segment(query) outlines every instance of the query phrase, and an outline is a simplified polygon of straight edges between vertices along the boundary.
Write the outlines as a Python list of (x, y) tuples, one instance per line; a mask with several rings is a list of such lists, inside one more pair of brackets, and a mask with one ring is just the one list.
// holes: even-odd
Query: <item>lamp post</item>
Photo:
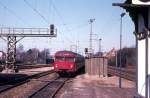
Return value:
[(101, 43), (102, 39), (100, 37), (99, 42), (99, 52), (101, 56)]
[[(99, 42), (99, 55), (98, 53), (99, 59), (99, 63), (101, 59), (99, 58), (102, 57), (101, 48), (101, 41), (102, 39), (100, 37)], [(101, 67), (101, 64), (99, 64), (99, 78), (101, 74), (104, 74), (102, 73), (101, 73), (100, 69), (101, 69), (100, 65)]]
[(92, 25), (95, 20), (96, 19), (90, 19), (89, 22), (91, 27), (90, 28), (90, 35), (89, 44), (90, 42), (89, 47), (90, 57), (90, 59), (93, 53), (92, 42), (93, 38), (92, 40), (93, 32), (93, 25)]
[(90, 74), (92, 74), (92, 59), (93, 53), (92, 42), (93, 38), (92, 40), (93, 33), (93, 29), (92, 25), (95, 20), (96, 19), (90, 19), (89, 21), (91, 28), (90, 33), (89, 46), (89, 51), (90, 55), (89, 53), (90, 63)]
[(121, 60), (122, 52), (121, 54), (122, 46), (122, 19), (125, 15), (127, 13), (121, 13), (120, 16), (120, 58), (119, 56), (120, 63), (119, 70), (120, 74), (119, 81), (119, 88), (121, 88), (121, 72), (122, 64)]

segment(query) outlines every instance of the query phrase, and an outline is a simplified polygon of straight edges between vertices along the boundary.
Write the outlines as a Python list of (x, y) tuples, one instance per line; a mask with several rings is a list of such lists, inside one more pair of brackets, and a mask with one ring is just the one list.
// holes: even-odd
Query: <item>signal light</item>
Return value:
[(50, 35), (54, 35), (54, 28), (55, 30), (54, 24), (51, 24), (50, 27)]
[(71, 65), (70, 67), (72, 70), (73, 66), (73, 65)]
[(88, 48), (85, 48), (85, 53), (88, 53)]

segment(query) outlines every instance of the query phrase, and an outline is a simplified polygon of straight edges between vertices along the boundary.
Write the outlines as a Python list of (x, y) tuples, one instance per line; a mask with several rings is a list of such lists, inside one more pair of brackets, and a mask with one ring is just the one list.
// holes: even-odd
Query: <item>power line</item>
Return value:
[(21, 17), (17, 16), (15, 12), (14, 11), (10, 9), (0, 1), (0, 5), (6, 10), (10, 13), (14, 15), (19, 21), (20, 19), (20, 23), (21, 22), (24, 24), (26, 24), (25, 20), (24, 22), (23, 19)]
[(49, 24), (49, 21), (37, 10), (26, 0), (23, 1), (35, 12), (48, 24)]
[[(35, 12), (48, 24), (49, 24), (49, 21), (37, 10), (26, 0), (23, 1)], [(55, 11), (59, 17), (62, 23), (64, 24), (63, 18), (61, 16), (59, 12), (56, 7), (52, 1), (52, 0), (51, 1), (51, 5), (55, 10)], [(73, 41), (72, 41), (67, 37), (63, 35), (65, 34), (61, 34), (65, 37), (65, 40), (71, 42), (69, 43), (73, 43)], [(67, 29), (66, 27), (67, 31), (70, 31)], [(61, 33), (63, 32), (58, 32)], [(50, 9), (50, 6), (49, 7)], [(64, 25), (63, 24), (63, 26), (64, 26)]]
[[(67, 32), (69, 32), (73, 30), (74, 29), (68, 29), (70, 28), (66, 27), (66, 25), (62, 16), (57, 8), (54, 3), (55, 2), (52, 2), (52, 6), (54, 9), (59, 18), (60, 18), (61, 22), (65, 28)], [(69, 41), (71, 44), (76, 44), (76, 42), (72, 42), (74, 41), (70, 40), (71, 36), (70, 38), (67, 37), (63, 34), (61, 35), (65, 37), (65, 40)], [(77, 27), (80, 28), (86, 25), (87, 24), (80, 26)], [(60, 33), (62, 33), (61, 31)]]
[[(64, 20), (62, 16), (53, 2), (52, 1), (52, 5), (55, 11), (59, 17), (62, 23), (66, 30), (66, 31), (70, 32), (69, 28), (67, 27), (66, 26)], [(76, 43), (74, 42), (67, 37), (65, 36), (68, 41), (73, 44)], [(63, 35), (63, 34), (62, 33), (62, 35)]]
[(78, 30), (85, 27), (89, 25), (88, 23), (86, 23), (79, 25), (75, 26), (68, 30), (71, 31)]
[(63, 25), (65, 25), (64, 19), (63, 18), (55, 5), (51, 0), (51, 2), (53, 7), (55, 11), (59, 17)]
[(48, 7), (49, 11), (48, 15), (49, 25), (51, 20), (51, 15), (53, 15), (52, 12), (52, 0), (48, 0), (49, 2), (48, 3)]
[[(74, 44), (73, 41), (72, 41), (67, 37), (63, 35), (65, 34), (63, 34), (61, 35), (65, 37), (65, 40), (70, 42), (70, 43)], [(61, 33), (63, 32), (58, 32)]]
[[(52, 1), (52, 5), (56, 13), (59, 17), (61, 21), (67, 32), (69, 32), (73, 30), (74, 29), (68, 29), (70, 28), (66, 27), (66, 25), (62, 16), (57, 8), (53, 2)], [(68, 41), (72, 44), (76, 44), (76, 42), (74, 42), (67, 37), (66, 36), (67, 41)], [(79, 28), (80, 28), (88, 25), (89, 24), (85, 24), (81, 26), (76, 27)], [(64, 35), (63, 34), (63, 36), (64, 36)]]

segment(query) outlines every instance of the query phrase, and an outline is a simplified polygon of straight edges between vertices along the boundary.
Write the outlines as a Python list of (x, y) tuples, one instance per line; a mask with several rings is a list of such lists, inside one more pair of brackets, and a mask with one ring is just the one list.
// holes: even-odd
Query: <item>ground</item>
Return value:
[(134, 97), (136, 93), (135, 84), (134, 82), (123, 79), (122, 80), (122, 88), (119, 88), (118, 85), (118, 77), (114, 76), (110, 77), (103, 77), (89, 76), (85, 74), (84, 75), (80, 75), (75, 78), (68, 81), (56, 96), (56, 98), (133, 98), (133, 95)]

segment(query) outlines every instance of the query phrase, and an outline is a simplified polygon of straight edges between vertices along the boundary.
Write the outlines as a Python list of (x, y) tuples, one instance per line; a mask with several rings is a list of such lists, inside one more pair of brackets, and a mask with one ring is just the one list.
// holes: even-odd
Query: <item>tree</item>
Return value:
[(20, 45), (16, 48), (16, 63), (23, 63), (23, 58), (22, 54), (24, 51), (24, 46), (22, 44), (18, 44)]
[(38, 62), (39, 63), (46, 63), (47, 58), (49, 57), (50, 53), (49, 49), (45, 49), (39, 53)]
[[(136, 48), (130, 47), (132, 48), (126, 48), (126, 47), (122, 49), (121, 52), (121, 57), (122, 67), (126, 67), (130, 65), (131, 66), (136, 66), (136, 60), (137, 62), (136, 57), (137, 57), (136, 52)], [(116, 57), (113, 57), (108, 60), (108, 64), (111, 66), (116, 66)], [(121, 66), (120, 65), (120, 59), (119, 61), (120, 55), (120, 51), (117, 51), (117, 67)]]

